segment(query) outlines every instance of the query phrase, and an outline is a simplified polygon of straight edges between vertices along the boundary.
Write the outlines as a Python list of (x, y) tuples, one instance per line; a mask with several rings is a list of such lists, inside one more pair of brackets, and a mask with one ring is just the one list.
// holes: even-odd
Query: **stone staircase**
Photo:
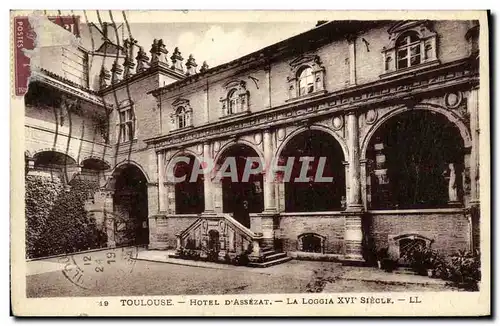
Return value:
[(260, 254), (261, 258), (259, 262), (251, 262), (247, 265), (250, 267), (264, 268), (284, 263), (292, 260), (292, 257), (288, 257), (286, 253), (281, 252), (277, 252), (271, 247), (265, 247), (261, 249)]

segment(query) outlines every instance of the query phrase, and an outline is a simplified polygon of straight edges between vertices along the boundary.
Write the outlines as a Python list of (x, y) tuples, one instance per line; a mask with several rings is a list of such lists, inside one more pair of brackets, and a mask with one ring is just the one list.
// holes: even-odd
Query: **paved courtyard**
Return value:
[(197, 264), (200, 266), (189, 266), (160, 262), (131, 259), (140, 256), (137, 252), (131, 249), (115, 249), (28, 262), (27, 267), (27, 297), (86, 296), (155, 295), (236, 294), (330, 292), (439, 291), (454, 290), (439, 281), (412, 275), (396, 275), (365, 267), (348, 267), (332, 262), (304, 261), (294, 260), (287, 263), (262, 269), (213, 264)]

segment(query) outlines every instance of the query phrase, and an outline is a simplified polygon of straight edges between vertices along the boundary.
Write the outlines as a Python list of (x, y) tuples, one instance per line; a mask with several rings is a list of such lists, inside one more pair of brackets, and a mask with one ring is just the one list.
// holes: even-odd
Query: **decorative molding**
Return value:
[(365, 117), (366, 123), (370, 125), (376, 122), (378, 117), (378, 111), (374, 109), (370, 109), (365, 113)]
[(54, 88), (58, 90), (82, 99), (90, 103), (95, 104), (101, 107), (113, 108), (113, 104), (104, 103), (97, 93), (91, 90), (81, 87), (74, 85), (63, 78), (45, 70), (41, 69), (40, 71), (33, 71), (31, 81), (32, 82), (36, 81), (45, 84)]
[(455, 91), (447, 93), (444, 97), (444, 101), (447, 108), (452, 109), (459, 107), (463, 100), (463, 95), (461, 91)]
[(332, 126), (335, 131), (338, 131), (342, 129), (344, 125), (344, 121), (343, 116), (339, 115), (340, 116), (335, 116), (332, 120)]
[(307, 102), (286, 104), (277, 108), (242, 117), (240, 120), (228, 122), (223, 121), (202, 126), (187, 133), (181, 133), (174, 136), (162, 136), (145, 140), (146, 143), (154, 145), (156, 149), (168, 148), (172, 146), (206, 141), (232, 135), (236, 132), (240, 133), (249, 132), (272, 126), (285, 125), (310, 118), (317, 118), (321, 115), (327, 115), (341, 111), (352, 111), (367, 107), (372, 108), (390, 103), (399, 102), (410, 96), (414, 96), (461, 85), (465, 87), (472, 87), (479, 82), (477, 67), (473, 68), (469, 65), (470, 60), (462, 60), (435, 69), (419, 73), (417, 80), (413, 75), (398, 76), (400, 78), (376, 82), (344, 90)]

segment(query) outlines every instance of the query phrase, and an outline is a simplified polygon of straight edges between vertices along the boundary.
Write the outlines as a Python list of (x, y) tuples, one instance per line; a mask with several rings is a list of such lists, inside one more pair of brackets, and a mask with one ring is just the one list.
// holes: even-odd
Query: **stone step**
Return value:
[(399, 267), (393, 271), (393, 273), (398, 274), (414, 275), (418, 275), (417, 274), (413, 269), (406, 267), (401, 267), (401, 266)]
[(282, 258), (287, 256), (287, 254), (286, 253), (282, 253), (274, 252), (268, 255), (263, 255), (263, 256), (265, 262), (274, 260)]
[(260, 252), (264, 254), (267, 253), (275, 252), (274, 248), (270, 247), (264, 247), (266, 248), (262, 248), (261, 247)]
[(284, 257), (270, 261), (263, 262), (259, 263), (255, 262), (251, 262), (247, 265), (250, 267), (264, 268), (280, 264), (287, 262), (293, 259), (290, 257), (286, 256)]

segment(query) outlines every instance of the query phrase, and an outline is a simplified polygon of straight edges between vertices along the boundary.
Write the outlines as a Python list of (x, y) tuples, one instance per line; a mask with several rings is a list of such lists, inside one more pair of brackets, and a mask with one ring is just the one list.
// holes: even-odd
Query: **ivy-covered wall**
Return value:
[(26, 179), (26, 246), (27, 258), (34, 258), (60, 254), (76, 252), (84, 250), (106, 247), (107, 238), (104, 225), (97, 225), (95, 219), (85, 211), (85, 203), (98, 188), (98, 184), (92, 180), (87, 180), (76, 177), (65, 187), (60, 180), (42, 176), (28, 175)]

